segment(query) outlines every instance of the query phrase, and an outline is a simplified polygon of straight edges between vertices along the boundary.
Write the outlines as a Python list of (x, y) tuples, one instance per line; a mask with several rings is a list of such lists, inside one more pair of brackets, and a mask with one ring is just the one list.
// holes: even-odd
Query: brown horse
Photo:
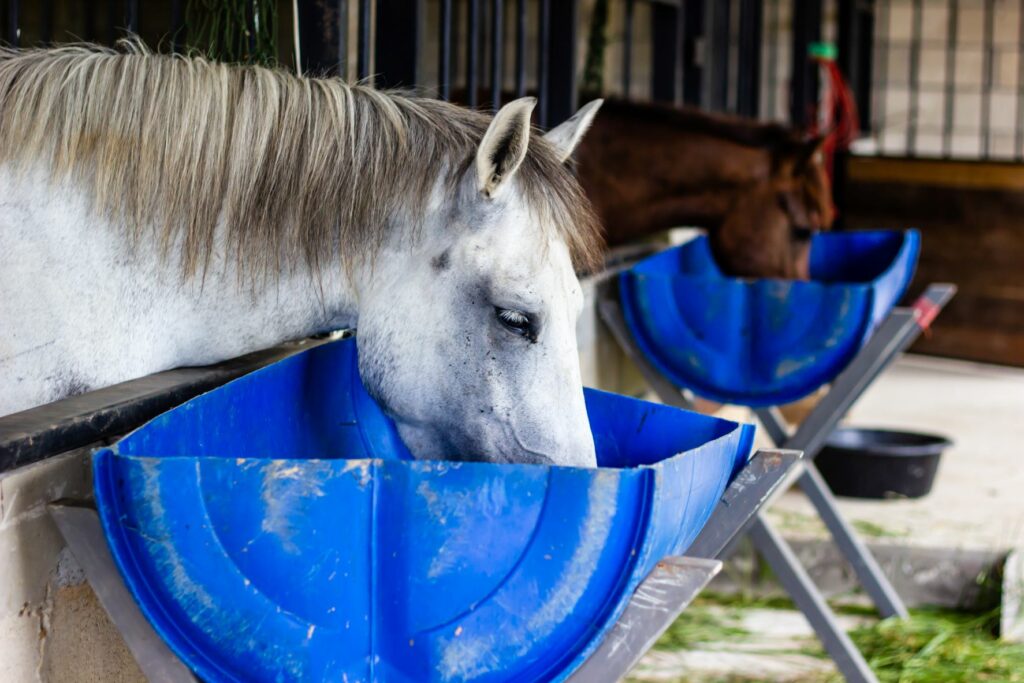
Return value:
[(827, 229), (833, 220), (830, 185), (819, 155), (820, 139), (808, 140), (792, 129), (778, 125), (662, 105), (606, 100), (577, 153), (578, 171), (581, 182), (605, 226), (609, 246), (620, 245), (668, 228), (686, 225), (708, 228), (716, 260), (729, 275), (748, 277), (808, 278), (809, 237), (813, 231)]

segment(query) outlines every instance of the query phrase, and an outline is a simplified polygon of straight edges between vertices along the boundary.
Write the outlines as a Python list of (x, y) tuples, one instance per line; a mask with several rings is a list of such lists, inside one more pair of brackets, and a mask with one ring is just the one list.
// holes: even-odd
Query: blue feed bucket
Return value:
[(733, 279), (723, 275), (715, 263), (706, 237), (701, 237), (646, 259), (621, 275), (620, 292), (624, 315), (636, 342), (650, 363), (679, 386), (716, 401), (752, 406), (778, 405), (802, 398), (839, 375), (905, 292), (912, 277), (920, 246), (919, 233), (912, 231), (861, 231), (821, 233), (813, 236), (810, 255), (811, 281)]
[(749, 456), (753, 427), (592, 390), (586, 395), (600, 469), (413, 461), (397, 437), (393, 424), (367, 395), (358, 378), (355, 341), (343, 340), (311, 349), (235, 381), (164, 414), (94, 457), (95, 497), (110, 547), (128, 585), (152, 625), (183, 660), (206, 681), (559, 681), (583, 661), (620, 614), (636, 586), (664, 555), (683, 553), (706, 522), (731, 477)]

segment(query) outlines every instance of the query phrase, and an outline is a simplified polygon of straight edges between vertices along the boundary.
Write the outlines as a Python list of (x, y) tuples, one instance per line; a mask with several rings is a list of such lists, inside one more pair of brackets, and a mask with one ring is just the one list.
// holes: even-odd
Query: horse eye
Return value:
[(535, 336), (530, 318), (526, 313), (517, 310), (495, 307), (495, 313), (498, 320), (504, 327), (515, 334), (529, 338), (533, 340)]

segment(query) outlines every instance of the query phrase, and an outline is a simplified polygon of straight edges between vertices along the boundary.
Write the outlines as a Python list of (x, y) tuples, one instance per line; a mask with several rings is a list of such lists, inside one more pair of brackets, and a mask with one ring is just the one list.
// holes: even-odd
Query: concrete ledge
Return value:
[[(884, 571), (908, 607), (930, 606), (977, 611), (988, 609), (1000, 604), (1004, 569), (1008, 551), (921, 547), (887, 543), (867, 544)], [(801, 562), (825, 597), (830, 599), (855, 597), (860, 594), (859, 584), (853, 571), (834, 544), (824, 539), (787, 538)], [(766, 567), (756, 557), (746, 540), (708, 589), (725, 593), (745, 591), (759, 595), (784, 596)]]
[(122, 638), (109, 619), (47, 512), (46, 504), (57, 498), (90, 496), (92, 489), (90, 459), (91, 448), (85, 447), (0, 475), (0, 681), (58, 681), (62, 683), (133, 683), (144, 680)]

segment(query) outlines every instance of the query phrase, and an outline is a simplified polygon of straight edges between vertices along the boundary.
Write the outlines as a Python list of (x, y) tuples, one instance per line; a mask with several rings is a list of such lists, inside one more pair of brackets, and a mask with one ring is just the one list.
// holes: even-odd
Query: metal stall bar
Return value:
[(255, 2), (248, 2), (244, 5), (246, 48), (246, 58), (252, 61), (256, 48), (256, 28), (258, 21), (258, 11)]
[[(946, 40), (946, 55), (944, 74), (944, 91), (943, 146), (943, 155), (948, 158), (952, 156), (952, 142), (954, 118), (954, 109), (956, 56), (958, 37), (958, 24), (959, 4), (958, 0), (949, 0)], [(1024, 24), (1022, 24), (1022, 36), (1024, 36)]]
[[(1015, 152), (1014, 156), (1017, 161), (1024, 161), (1024, 49), (1018, 48), (1017, 73), (1017, 108), (1015, 120)], [(1018, 46), (1024, 46), (1024, 0), (1020, 0), (1018, 4), (1018, 11), (1019, 19), (1017, 37)]]
[(491, 103), (493, 111), (497, 111), (501, 106), (503, 70), (504, 28), (503, 24), (504, 12), (504, 0), (493, 0), (491, 12)]
[(452, 26), (452, 0), (440, 0), (439, 17), (439, 45), (438, 68), (438, 94), (441, 99), (450, 100), (451, 94), (452, 62), (451, 58)]
[(910, 51), (907, 64), (908, 72), (909, 102), (907, 118), (906, 148), (908, 155), (913, 156), (915, 152), (917, 141), (917, 125), (919, 114), (920, 80), (920, 65), (922, 45), (922, 35), (923, 13), (922, 0), (914, 0), (912, 8)]
[(865, 131), (869, 129), (868, 114), (871, 109), (871, 80), (873, 33), (873, 6), (864, 7), (861, 0), (838, 0), (837, 37), (837, 64), (853, 90), (853, 94), (857, 109), (861, 116), (860, 127)]
[(361, 80), (366, 79), (370, 74), (371, 12), (371, 0), (359, 0), (357, 45), (357, 78)]
[(793, 125), (799, 127), (808, 127), (810, 109), (817, 100), (818, 92), (818, 65), (808, 58), (808, 49), (811, 43), (819, 41), (821, 36), (822, 12), (823, 0), (803, 0), (793, 3), (793, 35), (791, 69), (790, 118)]
[(546, 95), (549, 88), (550, 40), (550, 6), (551, 0), (540, 0), (538, 12), (538, 66), (537, 81), (538, 103), (536, 108), (538, 125), (542, 128), (548, 127), (548, 99)]
[(125, 6), (124, 12), (125, 14), (125, 28), (132, 34), (137, 34), (139, 29), (139, 15), (138, 0), (125, 0), (124, 4)]
[(707, 48), (705, 52), (704, 85), (706, 89), (704, 103), (706, 108), (712, 111), (726, 111), (729, 107), (730, 42), (731, 2), (719, 0), (707, 0), (705, 35)]
[(54, 16), (53, 4), (54, 0), (43, 0), (42, 5), (41, 29), (40, 36), (43, 45), (53, 42), (54, 20)]
[(713, 559), (735, 537), (743, 533), (752, 521), (757, 511), (786, 478), (786, 474), (802, 455), (798, 452), (782, 450), (761, 450), (756, 452), (726, 490), (701, 533), (688, 550), (686, 557), (667, 557), (661, 561), (636, 590), (621, 617), (596, 650), (569, 679), (570, 683), (593, 683), (618, 680), (627, 674), (659, 637), (719, 571), (723, 563)]
[(879, 96), (873, 99), (873, 107), (865, 116), (873, 121), (872, 129), (877, 137), (877, 146), (878, 152), (884, 154), (885, 115), (887, 102), (888, 84), (888, 61), (891, 36), (890, 22), (891, 9), (888, 2), (880, 2), (876, 7), (885, 8), (877, 10), (882, 18), (877, 24), (880, 29), (876, 32), (880, 39), (876, 43), (878, 50), (876, 81), (874, 85)]
[(80, 0), (76, 3), (74, 12), (72, 16), (76, 20), (80, 17), (82, 20), (82, 38), (87, 42), (93, 42), (97, 40), (96, 27), (95, 25), (100, 13), (93, 11), (92, 3), (88, 0)]
[(651, 4), (651, 35), (652, 39), (651, 68), (651, 95), (653, 100), (673, 103), (677, 101), (677, 85), (680, 81), (678, 70), (681, 38), (680, 7), (666, 3), (656, 2)]
[[(837, 39), (837, 64), (853, 90), (853, 95), (858, 115), (858, 124), (863, 132), (870, 129), (869, 118), (871, 103), (871, 71), (873, 43), (873, 7), (864, 8), (859, 0), (838, 0)], [(836, 228), (844, 228), (847, 206), (846, 195), (848, 180), (847, 164), (850, 156), (848, 150), (836, 150), (832, 170), (832, 187), (833, 203), (837, 210)]]
[(981, 117), (981, 157), (987, 160), (991, 155), (991, 115), (992, 93), (994, 82), (994, 25), (995, 15), (994, 0), (985, 0), (984, 7), (983, 57), (982, 72)]
[(16, 47), (20, 45), (21, 32), (20, 15), (21, 4), (20, 0), (9, 0), (8, 4), (7, 25), (7, 42), (12, 46)]
[(622, 71), (622, 97), (627, 99), (630, 97), (632, 68), (633, 35), (634, 31), (633, 27), (635, 10), (635, 0), (626, 0), (625, 7), (624, 32)]
[(579, 0), (559, 0), (549, 4), (548, 66), (549, 72), (546, 91), (542, 92), (541, 97), (547, 101), (546, 114), (547, 119), (540, 125), (545, 126), (556, 125), (571, 117), (577, 106), (576, 54), (579, 8)]
[(119, 37), (118, 28), (122, 24), (123, 14), (121, 13), (120, 0), (107, 0), (107, 14), (105, 26), (105, 43), (112, 46)]
[(420, 26), (425, 13), (424, 0), (377, 0), (376, 8), (375, 55), (375, 88), (413, 87), (420, 82), (419, 51), (421, 40)]
[(769, 0), (771, 4), (771, 12), (768, 24), (772, 34), (769, 40), (767, 63), (767, 82), (768, 90), (766, 96), (767, 119), (775, 120), (777, 116), (778, 69), (778, 64), (780, 21), (780, 12), (781, 0)]
[(683, 0), (682, 60), (683, 102), (688, 105), (697, 106), (701, 104), (703, 89), (704, 71), (703, 67), (704, 61), (701, 51), (703, 44), (704, 20), (704, 0)]
[(677, 44), (675, 58), (675, 72), (677, 92), (675, 99), (676, 102), (684, 102), (685, 82), (685, 43), (684, 39), (686, 28), (686, 0), (680, 0), (679, 7), (676, 13), (676, 42)]
[(760, 111), (761, 60), (762, 50), (763, 14), (763, 0), (739, 0), (739, 39), (737, 60), (740, 67), (737, 73), (736, 98), (736, 111), (739, 115), (754, 118), (759, 117)]
[(300, 68), (303, 73), (316, 74), (347, 75), (348, 23), (348, 0), (313, 0), (309, 2), (302, 2), (297, 4), (298, 37), (300, 45)]
[(472, 108), (477, 106), (478, 91), (479, 33), (479, 0), (468, 0), (467, 15), (466, 55), (466, 83), (467, 95), (466, 104)]
[(517, 0), (516, 11), (515, 76), (515, 89), (516, 97), (520, 98), (526, 95), (526, 46), (527, 24), (527, 0)]
[(871, 128), (872, 93), (875, 35), (875, 20), (876, 4), (872, 1), (858, 13), (857, 46), (856, 60), (858, 75), (856, 89), (854, 94), (858, 112), (860, 128), (864, 132), (869, 132)]
[[(172, 52), (178, 53), (182, 52), (186, 41), (184, 19), (183, 4), (184, 0), (172, 0), (171, 7), (171, 46)], [(49, 40), (49, 38), (44, 38), (44, 40)], [(47, 1), (52, 3), (52, 0)]]

